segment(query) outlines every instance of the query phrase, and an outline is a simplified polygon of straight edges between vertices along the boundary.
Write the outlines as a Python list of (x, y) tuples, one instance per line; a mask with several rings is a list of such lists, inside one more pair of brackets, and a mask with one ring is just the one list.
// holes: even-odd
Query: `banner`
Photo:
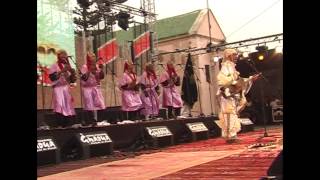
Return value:
[(43, 86), (51, 86), (51, 81), (49, 77), (49, 67), (45, 67), (38, 64), (37, 67), (37, 83), (38, 85), (42, 85), (43, 83)]
[(134, 58), (137, 58), (143, 53), (150, 49), (150, 32), (148, 31), (144, 33), (135, 39), (133, 42)]
[(107, 64), (111, 62), (117, 58), (119, 54), (118, 47), (118, 43), (117, 45), (116, 39), (112, 39), (104, 44), (98, 48), (98, 57), (101, 58), (102, 58), (102, 62), (103, 64)]

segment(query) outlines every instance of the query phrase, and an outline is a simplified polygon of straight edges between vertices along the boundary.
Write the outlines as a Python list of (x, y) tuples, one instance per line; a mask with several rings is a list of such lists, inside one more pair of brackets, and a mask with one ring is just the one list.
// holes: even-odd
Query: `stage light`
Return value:
[(129, 26), (129, 21), (130, 15), (128, 13), (124, 12), (120, 12), (116, 15), (118, 22), (118, 26), (124, 30), (127, 30)]
[(275, 49), (275, 52), (278, 53), (282, 53), (283, 52), (283, 48), (281, 46), (277, 46)]
[(246, 58), (249, 56), (249, 53), (247, 52), (243, 52), (242, 55), (245, 59)]
[(216, 56), (213, 58), (214, 63), (215, 62), (218, 62), (220, 58)]
[(258, 57), (258, 60), (262, 61), (264, 58), (264, 57), (261, 53)]

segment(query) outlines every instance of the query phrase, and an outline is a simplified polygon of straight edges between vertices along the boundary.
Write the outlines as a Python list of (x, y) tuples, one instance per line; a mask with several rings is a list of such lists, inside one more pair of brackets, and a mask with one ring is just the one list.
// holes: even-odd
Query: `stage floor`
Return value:
[[(102, 163), (87, 167), (82, 166), (85, 162), (94, 161), (91, 159), (64, 163), (48, 167), (38, 168), (38, 176), (44, 176), (37, 179), (42, 180), (62, 179), (67, 180), (71, 179), (88, 180), (99, 180), (142, 179), (221, 179), (225, 180), (238, 179), (258, 179), (266, 174), (266, 172), (273, 160), (282, 149), (282, 126), (274, 126), (268, 129), (268, 133), (270, 137), (260, 138), (265, 132), (261, 129), (251, 132), (240, 134), (239, 137), (242, 141), (236, 144), (226, 144), (222, 138), (215, 138), (163, 148), (155, 151), (149, 151), (141, 152), (142, 155), (129, 157), (125, 159), (106, 163)], [(77, 169), (50, 175), (44, 177), (45, 171), (48, 174), (58, 169), (62, 171), (69, 168), (67, 166), (79, 167)], [(99, 157), (106, 160), (107, 162), (108, 157)]]

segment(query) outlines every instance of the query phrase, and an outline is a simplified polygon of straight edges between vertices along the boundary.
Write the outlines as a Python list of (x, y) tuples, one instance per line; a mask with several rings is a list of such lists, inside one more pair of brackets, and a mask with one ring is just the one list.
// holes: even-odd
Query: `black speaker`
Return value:
[(60, 150), (59, 148), (51, 137), (39, 137), (37, 140), (37, 166), (41, 166), (43, 165), (60, 163)]
[(191, 141), (194, 141), (208, 139), (209, 137), (209, 131), (207, 127), (202, 123), (204, 122), (196, 122), (192, 123), (187, 123), (185, 124), (190, 135), (189, 136), (191, 137)]
[(91, 157), (107, 155), (108, 154), (112, 154), (113, 152), (113, 142), (106, 132), (102, 131), (96, 131), (94, 132), (84, 133), (80, 133), (76, 134), (76, 139), (80, 142), (82, 149), (82, 159), (86, 159)]
[(205, 68), (206, 80), (208, 83), (211, 83), (210, 72), (210, 65), (205, 65)]

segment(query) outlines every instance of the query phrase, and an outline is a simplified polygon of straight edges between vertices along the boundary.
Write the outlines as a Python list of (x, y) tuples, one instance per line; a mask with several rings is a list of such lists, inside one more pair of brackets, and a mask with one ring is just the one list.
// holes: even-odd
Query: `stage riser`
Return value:
[[(122, 112), (120, 106), (115, 106), (117, 107), (109, 107), (106, 109), (98, 111), (98, 121), (101, 121), (106, 120), (110, 123), (114, 123), (117, 121), (121, 121), (126, 119), (125, 113)], [(51, 127), (56, 127), (57, 125), (55, 113), (50, 109), (47, 109), (43, 110), (38, 110), (37, 113), (37, 125), (38, 127), (42, 125), (48, 125)], [(85, 111), (79, 108), (75, 108), (76, 116), (71, 118), (70, 123), (71, 125), (80, 123), (85, 120), (92, 117)], [(167, 110), (165, 109), (160, 109), (159, 112), (159, 117), (164, 118), (162, 119), (167, 119)]]

